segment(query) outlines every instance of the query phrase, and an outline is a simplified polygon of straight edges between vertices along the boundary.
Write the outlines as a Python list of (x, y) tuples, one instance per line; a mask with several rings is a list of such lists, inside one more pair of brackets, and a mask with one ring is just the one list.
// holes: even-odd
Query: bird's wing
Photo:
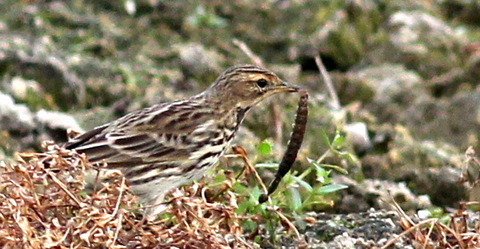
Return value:
[(213, 115), (208, 111), (201, 108), (192, 108), (184, 104), (174, 104), (167, 105), (159, 105), (132, 113), (110, 123), (98, 127), (74, 138), (63, 146), (68, 149), (74, 149), (80, 153), (85, 153), (91, 162), (106, 161), (110, 167), (128, 167), (150, 163), (159, 163), (170, 164), (188, 159), (192, 151), (196, 150), (195, 146), (203, 146), (212, 131)]

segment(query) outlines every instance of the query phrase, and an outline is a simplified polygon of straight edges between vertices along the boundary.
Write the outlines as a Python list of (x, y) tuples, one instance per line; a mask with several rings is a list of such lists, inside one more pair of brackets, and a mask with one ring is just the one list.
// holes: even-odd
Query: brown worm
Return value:
[(262, 203), (268, 200), (268, 196), (272, 194), (275, 191), (284, 175), (289, 171), (296, 159), (299, 150), (303, 141), (304, 135), (305, 133), (308, 115), (308, 93), (304, 88), (298, 91), (301, 95), (298, 105), (296, 114), (295, 121), (290, 139), (287, 146), (287, 149), (278, 168), (278, 170), (273, 181), (271, 183), (268, 188), (268, 193), (262, 194), (259, 198), (259, 202)]

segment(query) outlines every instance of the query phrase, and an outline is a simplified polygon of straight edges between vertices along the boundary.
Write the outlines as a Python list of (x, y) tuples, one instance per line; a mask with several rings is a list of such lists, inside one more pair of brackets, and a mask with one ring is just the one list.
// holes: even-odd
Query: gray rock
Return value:
[(32, 148), (36, 142), (36, 136), (34, 135), (35, 127), (34, 116), (25, 104), (16, 104), (11, 96), (0, 92), (0, 160), (8, 160), (15, 152), (22, 151), (26, 148)]
[(213, 71), (221, 71), (220, 62), (224, 59), (219, 53), (214, 50), (205, 48), (202, 44), (194, 43), (188, 43), (175, 46), (176, 51), (177, 50), (183, 67), (191, 73), (191, 74), (199, 76), (210, 74)]
[(390, 40), (394, 47), (403, 52), (411, 54), (422, 55), (430, 53), (431, 49), (445, 46), (449, 47), (464, 39), (457, 35), (454, 29), (453, 29), (441, 20), (427, 13), (420, 11), (399, 11), (391, 16), (388, 22), (392, 30), (390, 33)]
[(412, 190), (418, 193), (428, 195), (434, 204), (440, 206), (451, 206), (454, 204), (466, 199), (470, 190), (467, 184), (461, 183), (462, 173), (459, 168), (448, 166), (444, 166), (440, 168), (429, 168), (413, 171), (409, 178), (410, 178), (410, 185), (412, 186)]
[(34, 116), (26, 105), (20, 104), (16, 104), (11, 96), (0, 92), (0, 130), (12, 130), (18, 132), (25, 133), (29, 133), (34, 129), (35, 125), (34, 120)]
[(343, 196), (341, 201), (337, 202), (337, 208), (345, 212), (351, 212), (366, 211), (371, 207), (378, 209), (392, 210), (393, 206), (386, 202), (392, 198), (405, 210), (412, 210), (431, 208), (432, 205), (428, 196), (424, 195), (417, 196), (408, 188), (405, 182), (394, 182), (385, 180), (371, 179), (367, 179), (360, 183), (341, 175), (333, 177), (332, 182), (349, 186), (347, 190), (342, 192)]
[[(346, 214), (336, 214), (310, 213), (307, 215), (316, 221), (306, 225), (305, 229), (301, 229), (301, 233), (304, 234), (306, 240), (310, 248), (320, 249), (355, 248), (373, 248), (380, 247), (385, 244), (388, 240), (395, 238), (401, 230), (398, 220), (399, 218), (396, 213), (387, 211), (376, 211), (371, 209), (367, 212)], [(399, 239), (391, 248), (411, 248), (404, 239)], [(291, 249), (296, 247), (287, 247)]]
[(358, 78), (362, 79), (364, 83), (374, 90), (375, 95), (374, 97), (374, 101), (379, 104), (391, 104), (389, 103), (410, 104), (411, 100), (415, 99), (416, 97), (424, 92), (421, 85), (422, 79), (416, 72), (408, 70), (402, 65), (398, 64), (383, 64), (381, 65), (376, 65), (368, 67), (354, 73)]
[(370, 149), (371, 149), (372, 145), (372, 143), (369, 136), (367, 127), (366, 123), (362, 122), (354, 122), (356, 123), (351, 123), (347, 124), (344, 126), (344, 130), (347, 134), (347, 136), (351, 141), (353, 145), (356, 152), (359, 153), (364, 153)]
[(480, 91), (473, 91), (467, 89), (460, 91), (450, 98), (440, 99), (434, 99), (430, 97), (416, 98), (413, 102), (411, 106), (398, 113), (397, 120), (405, 124), (412, 133), (413, 136), (419, 139), (427, 139), (459, 146), (462, 148), (479, 145), (480, 124)]
[(45, 139), (52, 139), (58, 143), (67, 141), (67, 129), (72, 129), (79, 132), (84, 132), (75, 119), (71, 116), (67, 114), (58, 112), (44, 110), (42, 109), (36, 113), (35, 118), (37, 122), (38, 129), (45, 133), (49, 137), (45, 137)]
[(71, 116), (67, 114), (53, 111), (50, 111), (42, 109), (37, 112), (35, 116), (36, 119), (40, 125), (51, 128), (52, 129), (63, 129), (65, 130), (70, 128), (80, 132), (84, 132), (83, 131), (75, 119)]
[(78, 102), (84, 102), (85, 94), (84, 84), (72, 70), (68, 67), (66, 58), (58, 53), (51, 51), (50, 43), (40, 39), (33, 42), (23, 35), (0, 34), (0, 62), (6, 67), (10, 69), (6, 72), (11, 76), (15, 76), (19, 75), (23, 78), (30, 79), (34, 79), (41, 88), (52, 96), (59, 106), (63, 107), (70, 106)]
[(3, 133), (3, 140), (0, 144), (0, 154), (2, 158), (10, 155), (15, 152), (20, 152), (34, 148), (38, 150), (41, 144), (44, 140), (53, 140), (58, 143), (66, 141), (66, 129), (71, 128), (81, 132), (82, 130), (74, 118), (67, 114), (45, 110), (41, 110), (35, 113), (31, 112), (29, 108), (24, 104), (16, 104), (14, 100), (10, 95), (0, 92), (0, 129)]
[[(12, 96), (13, 96), (17, 99), (25, 100), (28, 96), (30, 91), (37, 93), (41, 93), (42, 89), (40, 85), (36, 81), (32, 80), (26, 80), (20, 77), (13, 77), (11, 80), (10, 88), (10, 92)], [(44, 93), (40, 94), (36, 94), (38, 98), (44, 98)]]

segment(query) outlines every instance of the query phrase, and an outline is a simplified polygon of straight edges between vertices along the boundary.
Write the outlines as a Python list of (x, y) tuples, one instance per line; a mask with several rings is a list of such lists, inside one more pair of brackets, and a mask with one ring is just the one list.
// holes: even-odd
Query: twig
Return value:
[[(239, 146), (237, 146), (232, 148), (235, 154), (231, 155), (227, 155), (226, 157), (234, 157), (241, 158), (243, 161), (246, 169), (253, 174), (257, 181), (258, 182), (265, 193), (268, 191), (267, 188), (263, 182), (263, 181), (256, 170), (255, 169), (255, 168), (249, 161), (247, 157), (246, 151), (242, 148)], [(237, 177), (238, 178), (240, 175), (237, 176)]]
[(67, 186), (64, 185), (52, 172), (48, 172), (48, 176), (51, 177), (52, 180), (68, 195), (79, 207), (82, 207), (82, 204), (85, 204), (80, 201), (68, 190)]
[(122, 176), (122, 179), (120, 192), (118, 196), (114, 211), (112, 213), (110, 219), (114, 219), (113, 218), (116, 214), (118, 211), (122, 198), (124, 191), (126, 187), (125, 178), (126, 177)]
[(277, 148), (281, 148), (282, 142), (283, 132), (282, 121), (281, 117), (282, 113), (281, 113), (280, 109), (277, 104), (273, 103), (272, 102), (271, 107), (274, 125), (274, 130), (275, 134), (274, 135), (275, 147)]
[(315, 61), (318, 68), (326, 86), (330, 96), (332, 100), (332, 106), (336, 109), (340, 109), (341, 107), (338, 96), (333, 85), (333, 83), (330, 76), (327, 71), (319, 55), (318, 55), (316, 56), (315, 57)]
[(458, 245), (461, 249), (465, 249), (466, 247), (463, 241), (459, 235), (458, 232), (447, 226), (439, 222), (438, 222), (433, 223), (437, 226), (450, 232), (450, 233), (456, 240), (458, 244)]
[(383, 249), (389, 248), (390, 244), (391, 245), (404, 236), (410, 233), (414, 230), (425, 224), (431, 223), (433, 226), (437, 220), (438, 219), (431, 218), (418, 223), (406, 230), (400, 234), (396, 237), (390, 240), (384, 245), (380, 248)]
[(234, 45), (235, 45), (241, 50), (251, 59), (253, 63), (263, 67), (265, 67), (265, 66), (262, 59), (254, 53), (253, 52), (246, 44), (246, 43), (237, 39), (233, 39), (232, 41)]
[(115, 233), (112, 242), (109, 246), (109, 247), (113, 247), (115, 245), (116, 239), (117, 241), (118, 235), (119, 233), (122, 228), (122, 226), (123, 214), (120, 214), (118, 220)]
[(435, 226), (430, 226), (430, 229), (429, 227), (426, 237), (425, 235), (425, 240), (423, 244), (423, 248), (427, 248), (427, 245), (430, 240), (429, 239), (433, 231), (434, 227)]
[(66, 229), (65, 233), (60, 240), (58, 240), (55, 244), (55, 246), (57, 246), (61, 247), (62, 243), (65, 241), (71, 230), (71, 228), (67, 228), (67, 231)]
[[(302, 248), (307, 244), (303, 237), (302, 237), (297, 229), (293, 223), (281, 212), (277, 209), (272, 210), (279, 216), (282, 221), (288, 225), (289, 229), (293, 230), (299, 242), (299, 248)], [(301, 245), (303, 246), (300, 246)]]

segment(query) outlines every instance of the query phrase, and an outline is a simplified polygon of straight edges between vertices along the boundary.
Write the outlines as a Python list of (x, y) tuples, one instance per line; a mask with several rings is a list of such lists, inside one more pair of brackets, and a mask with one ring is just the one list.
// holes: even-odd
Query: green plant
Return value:
[[(327, 146), (327, 150), (316, 160), (307, 158), (308, 168), (300, 172), (296, 170), (289, 172), (283, 179), (277, 190), (270, 198), (268, 202), (261, 204), (258, 201), (261, 194), (264, 193), (263, 184), (248, 176), (248, 169), (245, 177), (238, 176), (231, 186), (231, 193), (237, 197), (237, 204), (236, 213), (242, 217), (244, 217), (242, 227), (248, 232), (255, 235), (255, 241), (260, 240), (262, 231), (264, 231), (270, 235), (271, 240), (275, 241), (277, 235), (285, 223), (285, 217), (299, 221), (305, 216), (305, 212), (322, 206), (330, 206), (331, 201), (326, 195), (347, 188), (346, 185), (331, 183), (331, 173), (335, 171), (342, 174), (349, 174), (346, 170), (338, 166), (324, 163), (327, 158), (334, 156), (339, 156), (347, 160), (355, 162), (357, 157), (344, 150), (345, 146), (345, 136), (341, 132), (337, 132), (331, 141), (325, 133), (321, 130), (321, 134)], [(263, 141), (257, 147), (257, 152), (262, 156), (268, 156), (273, 150), (272, 143), (268, 141)], [(217, 187), (225, 183), (227, 179), (224, 174), (217, 172), (213, 182), (209, 187)], [(279, 163), (256, 163), (255, 168), (259, 170), (275, 170)], [(307, 179), (315, 179), (314, 182)], [(301, 225), (301, 221), (296, 223)], [(286, 229), (291, 229), (293, 226)]]

